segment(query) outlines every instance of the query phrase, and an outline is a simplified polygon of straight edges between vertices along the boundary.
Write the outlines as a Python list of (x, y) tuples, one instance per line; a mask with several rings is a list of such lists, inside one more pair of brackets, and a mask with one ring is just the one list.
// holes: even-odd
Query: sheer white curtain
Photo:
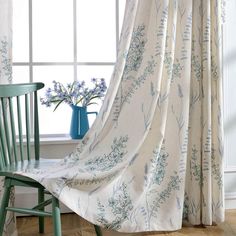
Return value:
[(107, 95), (98, 117), (80, 145), (57, 166), (41, 169), (25, 170), (22, 174), (35, 178), (44, 185), (63, 202), (78, 214), (90, 221), (106, 228), (126, 232), (176, 230), (182, 228), (183, 218), (195, 225), (202, 224), (210, 225), (224, 220), (222, 109), (221, 12), (221, 0), (127, 0), (127, 4), (118, 58)]
[[(0, 0), (0, 83), (2, 84), (11, 83), (12, 79), (12, 1), (10, 0)], [(4, 236), (10, 236), (17, 235), (16, 228), (15, 219), (14, 214), (9, 212), (7, 215), (7, 217), (4, 230)], [(3, 186), (4, 180), (1, 176), (0, 179), (0, 202), (2, 197), (3, 191)], [(11, 204), (14, 204), (14, 190), (11, 195)]]

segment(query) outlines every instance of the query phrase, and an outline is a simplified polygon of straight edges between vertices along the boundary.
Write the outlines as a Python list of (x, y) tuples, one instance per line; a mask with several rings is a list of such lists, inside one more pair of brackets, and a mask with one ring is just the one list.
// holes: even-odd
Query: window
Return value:
[[(108, 85), (116, 59), (120, 30), (123, 18), (125, 4), (126, 0), (19, 0), (13, 0), (13, 83), (42, 81), (46, 87), (51, 86), (53, 80), (70, 83), (74, 80), (81, 80), (90, 81), (92, 77), (105, 78)], [(40, 105), (40, 131), (43, 136), (63, 136), (69, 132), (70, 118), (71, 111), (69, 106), (62, 104), (54, 113), (52, 108), (47, 108)], [(100, 108), (90, 106), (89, 110), (97, 110)], [(43, 96), (45, 90), (41, 90), (38, 96)]]

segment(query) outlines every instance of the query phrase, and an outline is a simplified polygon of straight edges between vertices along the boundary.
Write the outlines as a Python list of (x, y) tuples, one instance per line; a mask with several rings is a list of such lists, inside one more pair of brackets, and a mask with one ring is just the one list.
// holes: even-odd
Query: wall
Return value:
[(227, 0), (226, 3), (226, 10), (225, 8), (226, 17), (223, 29), (223, 56), (224, 66), (223, 70), (224, 80), (224, 121), (225, 143), (225, 188), (226, 208), (236, 208), (236, 91), (235, 93), (236, 85), (236, 33), (235, 29), (236, 23), (236, 0)]

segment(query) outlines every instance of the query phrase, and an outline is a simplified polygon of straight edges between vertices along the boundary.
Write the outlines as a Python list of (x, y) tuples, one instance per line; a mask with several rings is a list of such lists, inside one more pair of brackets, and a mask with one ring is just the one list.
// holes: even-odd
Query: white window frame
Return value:
[[(67, 65), (73, 66), (73, 78), (76, 82), (77, 78), (77, 72), (78, 66), (114, 66), (117, 58), (119, 39), (120, 28), (119, 21), (119, 14), (120, 16), (119, 7), (119, 1), (121, 0), (115, 0), (115, 10), (114, 15), (116, 24), (115, 27), (116, 39), (115, 43), (116, 55), (115, 61), (89, 62), (78, 62), (77, 57), (77, 34), (78, 36), (77, 27), (77, 0), (73, 0), (73, 61), (71, 62), (34, 62), (33, 59), (33, 23), (32, 25), (33, 17), (33, 0), (28, 0), (28, 4), (29, 8), (28, 11), (28, 15), (29, 43), (29, 62), (14, 62), (13, 60), (13, 66), (27, 66), (29, 69), (29, 81), (25, 81), (28, 82), (34, 82), (33, 68), (37, 66), (69, 66)], [(59, 139), (59, 140), (63, 139), (64, 135), (63, 136), (56, 134), (48, 134), (46, 135), (41, 135), (45, 140), (49, 140), (51, 141)]]

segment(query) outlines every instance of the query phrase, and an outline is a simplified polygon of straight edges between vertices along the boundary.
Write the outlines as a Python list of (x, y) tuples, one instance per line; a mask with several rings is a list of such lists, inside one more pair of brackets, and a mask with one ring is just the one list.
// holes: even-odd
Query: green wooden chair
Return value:
[[(5, 176), (4, 189), (0, 210), (0, 236), (2, 235), (7, 211), (10, 211), (38, 216), (39, 220), (39, 232), (44, 233), (44, 216), (53, 216), (54, 235), (58, 236), (62, 235), (61, 230), (61, 226), (59, 202), (57, 198), (52, 195), (38, 182), (30, 178), (20, 175), (14, 173), (15, 171), (34, 167), (35, 168), (40, 168), (46, 165), (50, 165), (46, 159), (40, 159), (39, 121), (38, 118), (38, 104), (37, 91), (45, 86), (43, 83), (27, 83), (23, 84), (0, 85), (0, 176)], [(12, 187), (21, 186), (34, 188), (38, 188), (38, 205), (31, 209), (9, 206), (9, 199)], [(45, 212), (45, 206), (50, 204), (52, 205), (52, 212)], [(94, 225), (97, 236), (102, 235), (99, 226)], [(50, 198), (45, 201), (45, 194), (49, 194)], [(50, 160), (50, 164), (51, 165), (54, 160)], [(33, 124), (31, 124), (32, 120), (31, 117), (33, 117)], [(29, 129), (33, 126), (33, 130)]]

